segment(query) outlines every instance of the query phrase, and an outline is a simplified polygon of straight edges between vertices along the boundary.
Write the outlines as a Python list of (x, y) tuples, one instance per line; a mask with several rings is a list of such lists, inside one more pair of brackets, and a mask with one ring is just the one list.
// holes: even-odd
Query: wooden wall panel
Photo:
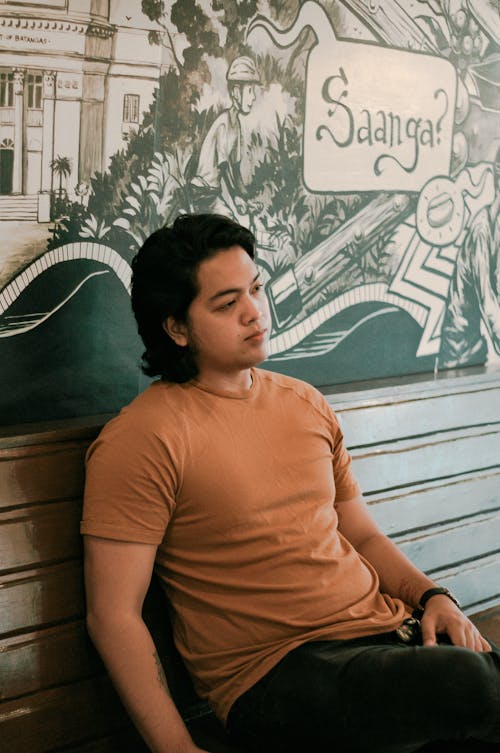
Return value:
[(1, 672), (0, 699), (4, 700), (27, 695), (46, 688), (69, 684), (80, 679), (103, 673), (104, 668), (87, 634), (84, 622), (81, 620), (29, 633), (25, 633), (0, 640)]
[(129, 739), (131, 725), (105, 675), (103, 666), (88, 638), (83, 621), (84, 601), (79, 525), (84, 474), (83, 460), (88, 444), (96, 434), (98, 423), (90, 429), (78, 428), (74, 435), (68, 428), (19, 437), (3, 438), (0, 443), (0, 650), (2, 675), (0, 713), (1, 753), (41, 753), (71, 746), (75, 753), (114, 753), (128, 748), (112, 734), (115, 729), (125, 728)]
[(481, 516), (472, 520), (456, 523), (452, 526), (434, 528), (408, 538), (404, 538), (396, 541), (401, 549), (417, 566), (431, 574), (437, 570), (441, 570), (452, 565), (469, 561), (493, 554), (499, 549), (500, 535), (500, 514)]
[(358, 404), (351, 407), (345, 407), (346, 398), (333, 396), (330, 400), (333, 408), (337, 410), (346, 442), (351, 447), (369, 446), (396, 440), (406, 437), (432, 435), (438, 427), (440, 431), (454, 430), (463, 427), (500, 424), (500, 388), (490, 388), (450, 395), (446, 394), (434, 397), (412, 395), (408, 396), (398, 395), (391, 403), (391, 397), (387, 395), (374, 404), (362, 405)]
[(356, 391), (348, 391), (348, 386), (323, 390), (327, 400), (341, 417), (347, 433), (347, 444), (363, 445), (381, 442), (406, 436), (433, 433), (438, 425), (443, 430), (465, 426), (500, 421), (500, 406), (498, 399), (500, 392), (500, 370), (494, 369), (475, 374), (471, 368), (460, 375), (435, 380), (419, 379), (398, 380), (392, 384), (385, 382), (378, 385), (371, 383), (360, 385)]
[(472, 618), (474, 623), (486, 638), (487, 637), (495, 646), (500, 647), (500, 610), (493, 608), (475, 614)]
[(402, 386), (328, 396), (328, 400), (337, 411), (347, 444), (353, 456), (353, 468), (378, 523), (402, 548), (415, 563), (457, 592), (468, 611), (476, 611), (480, 606), (498, 604), (500, 597), (500, 556), (498, 552), (500, 535), (500, 372), (492, 372), (484, 375)]
[(0, 591), (0, 611), (1, 617), (0, 635), (25, 631), (31, 631), (35, 628), (83, 617), (84, 599), (82, 564), (78, 561), (63, 564), (5, 576)]
[(130, 722), (107, 678), (94, 679), (52, 689), (29, 695), (20, 702), (16, 700), (5, 702), (0, 708), (0, 728), (2, 732), (2, 753), (44, 753), (70, 745), (107, 735), (113, 730), (130, 726)]
[[(80, 420), (74, 430), (69, 426), (0, 438), (0, 650), (3, 686), (0, 697), (0, 733), (2, 753), (122, 753), (143, 753), (144, 749), (122, 709), (84, 630), (84, 601), (79, 526), (83, 480), (83, 457), (100, 425), (94, 418), (86, 427)], [(479, 379), (469, 378), (383, 389), (328, 398), (338, 406), (356, 471), (378, 522), (423, 569), (431, 570), (434, 578), (456, 592), (469, 613), (500, 602), (500, 558), (496, 547), (500, 537), (500, 374)]]
[(496, 510), (500, 504), (500, 471), (468, 475), (436, 482), (429, 482), (415, 489), (399, 489), (391, 492), (383, 491), (368, 498), (371, 512), (377, 522), (386, 533), (392, 537), (398, 534), (458, 520), (466, 520), (475, 515)]
[(50, 503), (44, 505), (26, 506), (0, 512), (0, 570), (28, 568), (38, 564), (48, 563), (80, 556), (82, 547), (79, 529), (80, 513), (81, 505), (73, 499), (69, 501)]
[(466, 473), (475, 473), (493, 468), (500, 469), (500, 431), (481, 428), (472, 428), (466, 433), (462, 430), (455, 432), (448, 432), (418, 441), (403, 440), (394, 443), (381, 445), (369, 452), (355, 449), (352, 452), (354, 472), (364, 493), (379, 492), (383, 490), (425, 483), (433, 479), (451, 478)]
[(437, 580), (456, 595), (468, 614), (493, 606), (498, 606), (500, 602), (500, 558), (497, 553), (476, 561), (451, 568), (438, 574)]
[(88, 442), (68, 442), (68, 444), (58, 443), (51, 447), (43, 445), (39, 447), (4, 449), (0, 450), (0, 508), (31, 504), (45, 501), (75, 497), (81, 495), (84, 476), (84, 468), (83, 461)]

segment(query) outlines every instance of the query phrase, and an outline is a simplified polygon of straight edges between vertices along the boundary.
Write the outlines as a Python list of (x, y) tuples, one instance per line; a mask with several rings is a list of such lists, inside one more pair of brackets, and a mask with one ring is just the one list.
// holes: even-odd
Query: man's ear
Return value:
[(176, 344), (181, 347), (185, 347), (188, 343), (187, 334), (187, 329), (186, 325), (176, 320), (173, 316), (170, 316), (163, 321), (162, 325), (164, 330), (175, 343)]

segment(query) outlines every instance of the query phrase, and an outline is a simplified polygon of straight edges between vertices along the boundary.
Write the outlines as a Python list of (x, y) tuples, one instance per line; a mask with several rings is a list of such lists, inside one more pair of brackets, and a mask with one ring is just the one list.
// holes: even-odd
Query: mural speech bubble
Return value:
[(457, 82), (455, 69), (449, 61), (436, 56), (387, 48), (371, 43), (338, 40), (328, 16), (318, 3), (308, 0), (301, 8), (293, 24), (287, 30), (280, 30), (263, 16), (256, 17), (249, 26), (248, 36), (259, 27), (264, 29), (279, 47), (288, 47), (294, 43), (305, 28), (312, 28), (318, 43), (310, 50), (307, 63), (303, 157), (304, 180), (309, 190), (319, 192), (362, 190), (400, 190), (419, 191), (432, 176), (449, 174), (452, 149), (454, 114)]

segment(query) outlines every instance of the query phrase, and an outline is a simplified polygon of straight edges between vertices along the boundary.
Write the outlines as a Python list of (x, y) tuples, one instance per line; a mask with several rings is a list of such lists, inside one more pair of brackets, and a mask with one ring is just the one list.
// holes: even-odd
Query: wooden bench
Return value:
[[(86, 449), (107, 417), (97, 418), (4, 429), (0, 441), (0, 735), (2, 753), (143, 753), (145, 749), (131, 725), (85, 632), (79, 523), (83, 482), (83, 460)], [(469, 372), (437, 381), (419, 380), (345, 392), (327, 393), (341, 420), (357, 475), (380, 525), (422, 569), (453, 590), (488, 637), (500, 645), (500, 556), (500, 371)], [(163, 596), (153, 582), (145, 607), (145, 616), (157, 642), (177, 702), (199, 744), (216, 753), (234, 751), (225, 741), (213, 716), (194, 695), (190, 681), (176, 655), (165, 622)]]

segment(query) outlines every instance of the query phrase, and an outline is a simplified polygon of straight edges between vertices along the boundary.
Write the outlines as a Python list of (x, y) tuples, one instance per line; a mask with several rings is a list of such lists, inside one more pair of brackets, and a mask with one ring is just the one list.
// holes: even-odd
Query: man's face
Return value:
[(262, 362), (267, 357), (267, 343), (270, 327), (269, 307), (257, 267), (242, 247), (234, 246), (220, 251), (200, 264), (197, 276), (199, 292), (190, 305), (186, 324), (177, 324), (180, 334), (180, 339), (173, 338), (179, 345), (188, 345), (193, 351), (198, 368), (200, 381), (214, 385), (222, 378), (223, 382)]
[(255, 83), (244, 83), (234, 88), (234, 97), (238, 105), (240, 112), (245, 115), (250, 112), (254, 103), (256, 97), (255, 92)]

